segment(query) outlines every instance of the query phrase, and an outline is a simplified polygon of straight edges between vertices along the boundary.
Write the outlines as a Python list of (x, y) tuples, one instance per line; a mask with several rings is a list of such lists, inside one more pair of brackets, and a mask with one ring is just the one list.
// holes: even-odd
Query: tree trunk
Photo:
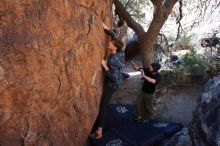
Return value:
[[(160, 3), (154, 3), (155, 11), (154, 10), (153, 20), (152, 20), (147, 32), (146, 32), (139, 38), (140, 42), (140, 47), (139, 48), (141, 53), (141, 57), (142, 63), (144, 67), (149, 67), (150, 65), (154, 60), (154, 52), (153, 54), (154, 43), (157, 38), (158, 34), (159, 34), (160, 30), (167, 19), (171, 11), (173, 6), (176, 2), (174, 3), (175, 2), (171, 3), (170, 2), (170, 6), (172, 4), (173, 5), (168, 7), (164, 4), (162, 7)], [(168, 9), (163, 8), (166, 6), (167, 8)]]
[[(148, 39), (144, 38), (145, 39), (139, 39), (139, 47), (138, 47), (140, 52), (141, 60), (144, 68), (145, 67), (149, 67), (150, 65), (153, 61), (154, 56), (152, 55), (154, 54), (153, 51), (154, 40), (152, 41)], [(150, 37), (151, 36), (147, 37), (150, 38)]]

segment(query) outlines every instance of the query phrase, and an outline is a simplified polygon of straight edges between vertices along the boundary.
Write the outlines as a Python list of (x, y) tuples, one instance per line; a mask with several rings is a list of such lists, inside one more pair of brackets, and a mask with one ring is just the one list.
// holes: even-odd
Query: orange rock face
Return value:
[(112, 18), (111, 11), (111, 6), (111, 1), (95, 0), (14, 0), (1, 0), (0, 3), (0, 145), (7, 146), (32, 145), (47, 146), (51, 145), (56, 146), (79, 146), (83, 145), (94, 123), (98, 113), (98, 108), (102, 91), (103, 75), (100, 63), (105, 54), (106, 50), (107, 39), (102, 27), (102, 21), (110, 22)]

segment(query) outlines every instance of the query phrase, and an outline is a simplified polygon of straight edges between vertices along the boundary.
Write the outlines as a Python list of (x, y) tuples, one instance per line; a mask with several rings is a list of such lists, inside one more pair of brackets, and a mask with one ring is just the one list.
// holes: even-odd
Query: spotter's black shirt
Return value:
[(153, 84), (149, 82), (145, 79), (144, 78), (144, 82), (142, 86), (142, 91), (149, 94), (153, 94), (155, 92), (157, 84), (159, 83), (161, 79), (161, 75), (158, 73), (157, 73), (153, 75), (152, 74), (149, 70), (149, 68), (140, 68), (144, 70), (145, 75), (151, 78), (156, 80), (156, 82), (157, 83)]

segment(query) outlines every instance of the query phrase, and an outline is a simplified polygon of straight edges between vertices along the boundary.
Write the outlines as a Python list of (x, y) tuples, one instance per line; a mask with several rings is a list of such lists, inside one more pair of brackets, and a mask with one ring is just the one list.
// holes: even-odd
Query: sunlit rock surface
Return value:
[(107, 42), (106, 36), (102, 28), (102, 21), (109, 25), (112, 18), (111, 11), (112, 1), (94, 0), (83, 0), (79, 1), (61, 0), (1, 0), (0, 3), (0, 145), (5, 146), (30, 145), (51, 146), (79, 146), (83, 145), (90, 131), (98, 113), (98, 107), (102, 90), (103, 74), (100, 66), (101, 60), (105, 55)]

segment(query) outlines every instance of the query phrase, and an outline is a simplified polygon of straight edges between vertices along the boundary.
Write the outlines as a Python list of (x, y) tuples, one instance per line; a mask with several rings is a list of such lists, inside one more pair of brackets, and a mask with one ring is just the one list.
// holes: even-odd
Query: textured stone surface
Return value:
[(170, 140), (163, 141), (160, 145), (161, 146), (192, 146), (192, 142), (190, 137), (188, 128), (182, 128), (182, 129), (171, 137)]
[(199, 98), (198, 103), (198, 105), (194, 114), (193, 129), (194, 134), (193, 141), (194, 139), (194, 144), (197, 146), (205, 145), (220, 146), (220, 77), (214, 77), (213, 79), (209, 80), (205, 87), (203, 92)]
[(49, 145), (58, 146), (63, 146), (67, 145), (80, 146), (84, 143), (89, 133), (96, 118), (102, 89), (103, 74), (100, 65), (101, 60), (105, 54), (106, 41), (107, 39), (102, 28), (102, 21), (109, 25), (112, 17), (111, 12), (111, 1), (95, 0), (82, 0), (80, 1), (72, 0), (2, 0), (0, 2), (0, 145), (8, 146), (27, 145), (34, 145), (45, 146)]
[(198, 99), (198, 104), (196, 108), (191, 126), (189, 129), (184, 128), (173, 136), (168, 140), (162, 142), (161, 146), (192, 146), (190, 145), (199, 146), (220, 146), (220, 77), (213, 77), (215, 78), (209, 80), (206, 84), (201, 95)]

